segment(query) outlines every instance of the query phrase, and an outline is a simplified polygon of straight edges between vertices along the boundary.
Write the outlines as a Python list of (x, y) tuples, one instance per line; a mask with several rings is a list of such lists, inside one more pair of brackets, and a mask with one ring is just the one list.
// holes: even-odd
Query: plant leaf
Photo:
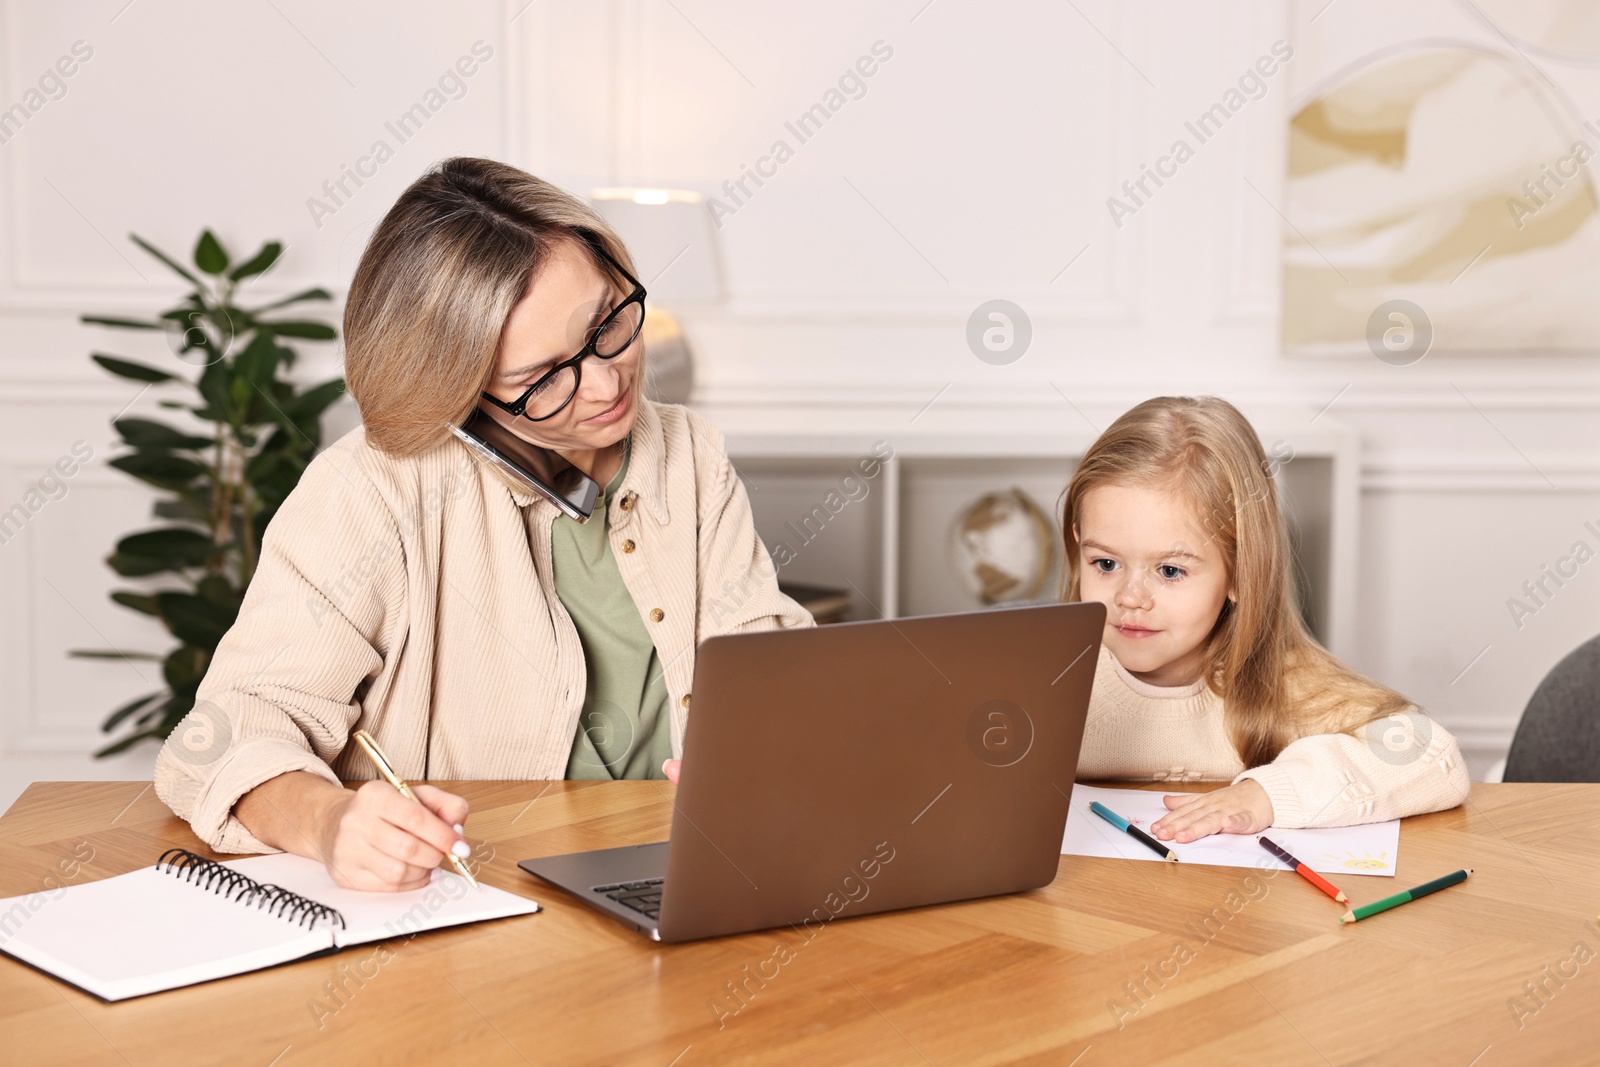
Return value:
[[(165, 527), (129, 535), (117, 542), (115, 555), (160, 561), (169, 569), (203, 566), (216, 549), (210, 536), (200, 531), (183, 527)], [(157, 594), (156, 599), (159, 606), (162, 594)]]
[(257, 325), (259, 329), (271, 331), (279, 336), (316, 340), (335, 340), (338, 334), (333, 327), (324, 323), (311, 321), (291, 320), (271, 322), (258, 320)]
[(225, 313), (227, 320), (231, 327), (231, 335), (235, 338), (242, 337), (256, 328), (256, 321), (251, 313), (231, 304), (225, 304), (218, 311)]
[(155, 595), (162, 619), (173, 634), (188, 645), (207, 650), (213, 650), (235, 620), (238, 610), (234, 607), (221, 607), (193, 594), (177, 592), (163, 592)]
[(145, 705), (166, 694), (158, 692), (146, 694), (126, 704), (112, 712), (101, 725), (102, 732), (108, 733), (133, 713)]
[(207, 403), (207, 409), (196, 409), (197, 417), (206, 418), (200, 411), (205, 410), (216, 415), (213, 420), (232, 423), (235, 409), (232, 398), (232, 369), (227, 361), (219, 361), (205, 367), (196, 386)]
[(293, 488), (304, 471), (307, 461), (285, 450), (262, 450), (249, 461), (246, 473), (253, 485), (257, 487), (258, 494), (264, 502), (279, 503)]
[(119, 553), (113, 553), (105, 557), (105, 562), (119, 575), (129, 578), (144, 577), (173, 570), (165, 561), (143, 557), (134, 557)]
[(265, 272), (275, 263), (281, 254), (283, 246), (277, 241), (266, 242), (255, 256), (232, 270), (229, 275), (232, 280), (236, 281)]
[[(135, 721), (136, 726), (142, 728), (151, 728), (151, 723), (158, 718), (164, 719), (171, 714), (173, 702), (169, 700), (157, 704), (140, 714)], [(170, 734), (172, 726), (176, 725), (175, 719), (170, 723), (164, 722), (162, 727), (158, 728), (162, 734)]]
[(185, 690), (193, 691), (203, 677), (210, 659), (209, 651), (186, 643), (173, 651), (166, 659), (163, 666), (164, 676), (176, 695)]
[(148, 330), (164, 330), (168, 328), (162, 323), (154, 323), (117, 317), (88, 315), (81, 315), (80, 322), (87, 324), (96, 324), (124, 328)]
[(226, 608), (236, 616), (241, 598), (239, 593), (227, 577), (217, 574), (205, 576), (198, 584), (197, 591), (200, 598), (208, 603), (221, 608)]
[(158, 518), (173, 520), (204, 523), (209, 520), (207, 514), (191, 501), (183, 498), (170, 498), (157, 501), (153, 507), (153, 514)]
[(107, 758), (121, 753), (143, 740), (148, 739), (163, 741), (168, 733), (158, 728), (138, 732), (122, 739), (95, 752), (95, 758)]
[(97, 659), (138, 660), (157, 662), (163, 661), (164, 657), (159, 655), (140, 652), (121, 652), (113, 650), (70, 650), (69, 655), (76, 658)]
[(235, 359), (235, 371), (251, 383), (264, 384), (272, 382), (276, 377), (281, 355), (284, 350), (278, 343), (274, 335), (268, 331), (258, 331), (253, 336), (250, 343)]
[(113, 426), (128, 445), (138, 448), (149, 448), (191, 450), (203, 450), (211, 448), (215, 443), (211, 438), (187, 434), (175, 428), (153, 420), (134, 418), (126, 418), (113, 421)]
[(284, 410), (299, 422), (320, 417), (323, 412), (346, 393), (346, 384), (344, 378), (335, 378), (313, 387), (296, 397), (284, 406)]
[(229, 266), (229, 258), (212, 231), (207, 228), (202, 233), (196, 245), (193, 256), (195, 266), (205, 273), (212, 275), (221, 275)]
[(113, 591), (110, 598), (115, 602), (136, 611), (152, 616), (159, 616), (154, 596), (144, 595), (126, 591)]
[(137, 381), (156, 382), (174, 380), (176, 376), (144, 364), (111, 356), (96, 353), (91, 356), (92, 360), (111, 373), (121, 377)]
[(126, 456), (118, 457), (109, 461), (109, 465), (159, 488), (177, 490), (184, 489), (197, 478), (207, 473), (209, 468), (192, 459), (167, 452), (151, 450), (141, 450)]
[(236, 366), (234, 372), (228, 380), (228, 396), (232, 404), (233, 410), (247, 413), (241, 416), (241, 421), (251, 421), (256, 416), (246, 412), (252, 401), (252, 383), (239, 372)]
[(248, 309), (247, 313), (253, 316), (297, 302), (304, 300), (331, 300), (332, 296), (328, 291), (320, 287), (314, 287), (296, 293), (258, 308)]
[(140, 237), (136, 234), (130, 233), (130, 238), (148, 253), (156, 257), (199, 288), (203, 287), (199, 278), (175, 260)]

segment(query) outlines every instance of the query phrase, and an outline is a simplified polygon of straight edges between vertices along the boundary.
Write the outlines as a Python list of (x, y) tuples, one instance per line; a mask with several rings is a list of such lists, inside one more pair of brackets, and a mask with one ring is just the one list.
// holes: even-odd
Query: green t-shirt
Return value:
[(577, 628), (586, 659), (587, 691), (566, 770), (566, 778), (592, 780), (663, 778), (661, 763), (671, 756), (670, 701), (661, 663), (639, 611), (620, 574), (610, 543), (609, 504), (627, 471), (627, 451), (620, 469), (607, 486), (592, 518), (583, 524), (557, 514), (551, 530), (555, 590)]

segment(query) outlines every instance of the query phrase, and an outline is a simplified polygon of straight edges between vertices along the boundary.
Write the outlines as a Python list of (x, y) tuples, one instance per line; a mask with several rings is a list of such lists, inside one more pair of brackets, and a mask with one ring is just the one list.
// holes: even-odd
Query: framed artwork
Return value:
[(1586, 120), (1560, 83), (1562, 59), (1525, 54), (1507, 37), (1507, 47), (1438, 40), (1393, 44), (1323, 76), (1291, 109), (1288, 136), (1282, 330), (1284, 351), (1301, 356), (1374, 354), (1393, 363), (1412, 362), (1424, 353), (1591, 353), (1600, 347), (1600, 206), (1596, 193), (1595, 160), (1600, 153), (1600, 124)]

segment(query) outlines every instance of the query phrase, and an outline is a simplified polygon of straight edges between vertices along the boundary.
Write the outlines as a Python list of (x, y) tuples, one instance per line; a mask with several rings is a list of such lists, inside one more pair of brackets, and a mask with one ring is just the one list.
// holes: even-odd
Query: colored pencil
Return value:
[(1340, 903), (1348, 903), (1348, 898), (1344, 892), (1333, 885), (1307, 865), (1297, 859), (1274, 842), (1260, 835), (1257, 840), (1263, 847), (1292, 868), (1299, 874), (1317, 888)]
[(1401, 892), (1371, 904), (1356, 908), (1340, 917), (1340, 923), (1352, 923), (1409, 902), (1418, 898), (1465, 881), (1472, 872), (1471, 868), (1451, 873), (1412, 889)]
[(1177, 862), (1178, 856), (1167, 847), (1097, 801), (1092, 801), (1090, 807), (1093, 812), (1110, 823), (1131, 836), (1167, 860)]

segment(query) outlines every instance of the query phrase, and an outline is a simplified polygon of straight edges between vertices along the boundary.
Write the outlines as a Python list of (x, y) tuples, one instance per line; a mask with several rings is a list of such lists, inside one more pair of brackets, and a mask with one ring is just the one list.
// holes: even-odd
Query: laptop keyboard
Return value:
[(639, 912), (652, 919), (658, 919), (664, 878), (652, 879), (592, 887), (594, 892), (604, 894), (607, 898)]

